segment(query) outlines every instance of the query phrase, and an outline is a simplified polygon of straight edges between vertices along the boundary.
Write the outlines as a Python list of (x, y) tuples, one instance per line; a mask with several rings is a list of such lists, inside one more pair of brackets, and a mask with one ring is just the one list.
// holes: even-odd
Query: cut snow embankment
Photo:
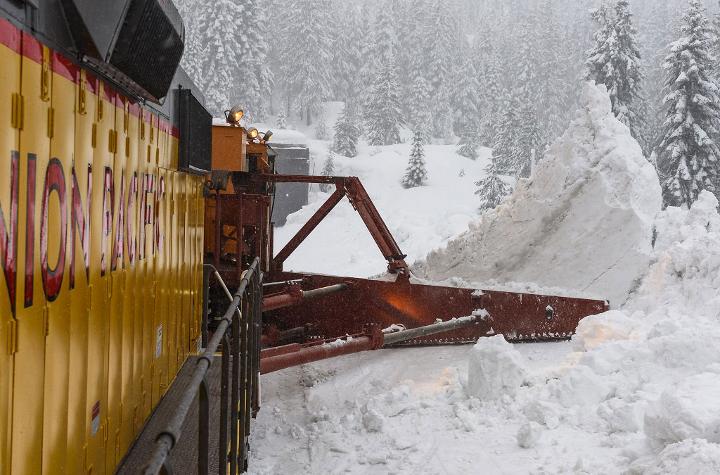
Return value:
[(420, 276), (435, 281), (458, 277), (470, 282), (531, 282), (543, 287), (552, 287), (608, 299), (615, 305), (623, 303), (650, 263), (653, 219), (661, 208), (661, 192), (656, 174), (627, 128), (614, 117), (605, 87), (587, 83), (583, 91), (583, 107), (567, 131), (551, 148), (530, 179), (520, 181), (512, 195), (496, 209), (487, 213), (465, 233), (448, 244), (447, 248), (433, 252), (413, 270)]

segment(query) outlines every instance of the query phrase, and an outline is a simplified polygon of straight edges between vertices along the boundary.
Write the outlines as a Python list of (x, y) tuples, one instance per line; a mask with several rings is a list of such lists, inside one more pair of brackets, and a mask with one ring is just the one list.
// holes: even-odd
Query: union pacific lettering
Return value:
[[(10, 187), (6, 209), (0, 204), (0, 255), (6, 288), (14, 315), (17, 307), (18, 257), (18, 246), (25, 246), (23, 306), (28, 309), (34, 302), (35, 259), (40, 258), (41, 279), (45, 298), (52, 303), (59, 295), (65, 278), (69, 278), (69, 290), (75, 289), (77, 276), (75, 252), (80, 248), (85, 277), (89, 282), (91, 234), (95, 229), (101, 232), (101, 250), (98, 264), (102, 277), (109, 272), (130, 267), (162, 251), (163, 233), (159, 217), (159, 204), (165, 196), (165, 178), (149, 174), (139, 175), (136, 171), (126, 183), (124, 171), (120, 171), (120, 190), (114, 189), (113, 168), (106, 167), (101, 171), (103, 175), (101, 195), (94, 194), (92, 188), (94, 170), (89, 166), (83, 170), (71, 169), (69, 184), (62, 162), (56, 158), (50, 159), (45, 170), (37, 171), (37, 156), (28, 153), (27, 169), (25, 226), (27, 230), (24, 243), (18, 243), (19, 216), (20, 156), (19, 151), (11, 151), (9, 167)], [(51, 262), (48, 243), (49, 221), (54, 212), (58, 216), (60, 231), (58, 256)], [(102, 199), (102, 223), (93, 223), (91, 213), (92, 199)], [(85, 173), (87, 188), (80, 191), (78, 173)], [(39, 239), (40, 256), (35, 255), (35, 236)], [(36, 222), (36, 207), (40, 204), (40, 223)], [(41, 187), (37, 189), (37, 179), (42, 180)], [(58, 199), (51, 205), (53, 194)], [(36, 196), (36, 189), (40, 191), (40, 196)], [(135, 215), (139, 224), (134, 223)], [(135, 213), (137, 205), (139, 213)]]

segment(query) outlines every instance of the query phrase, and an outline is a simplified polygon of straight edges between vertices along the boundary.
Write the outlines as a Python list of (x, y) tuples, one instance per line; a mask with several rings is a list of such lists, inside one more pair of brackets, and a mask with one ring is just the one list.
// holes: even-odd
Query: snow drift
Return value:
[(586, 82), (582, 97), (583, 106), (565, 134), (553, 145), (530, 179), (520, 181), (512, 196), (496, 209), (487, 213), (465, 233), (449, 243), (446, 249), (434, 251), (414, 269), (417, 275), (432, 280), (442, 280), (458, 277), (471, 282), (533, 282), (545, 287), (556, 287), (609, 299), (616, 304), (623, 303), (650, 263), (653, 219), (661, 208), (661, 190), (656, 174), (627, 127), (614, 117), (605, 87)]
[(525, 370), (521, 355), (511, 344), (506, 341), (501, 334), (493, 337), (480, 339), (472, 350), (469, 363), (467, 386), (468, 394), (482, 400), (489, 400), (498, 399), (506, 395), (514, 396), (525, 379)]

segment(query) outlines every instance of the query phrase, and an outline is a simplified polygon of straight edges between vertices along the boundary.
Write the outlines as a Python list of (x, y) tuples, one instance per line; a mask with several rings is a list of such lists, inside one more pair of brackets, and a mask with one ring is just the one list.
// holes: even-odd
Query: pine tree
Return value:
[(272, 91), (274, 79), (268, 63), (268, 46), (266, 40), (266, 30), (265, 26), (266, 9), (261, 7), (259, 0), (243, 0), (244, 14), (238, 18), (231, 19), (238, 23), (237, 32), (242, 49), (237, 52), (239, 67), (234, 73), (234, 89), (232, 96), (234, 104), (241, 104), (249, 121), (261, 121), (267, 116), (269, 100)]
[(329, 132), (325, 118), (324, 112), (321, 108), (321, 110), (318, 117), (318, 121), (316, 125), (315, 134), (315, 138), (318, 140), (328, 140), (329, 136)]
[(720, 121), (720, 98), (717, 85), (711, 77), (715, 59), (710, 52), (713, 37), (705, 11), (699, 0), (690, 0), (690, 6), (681, 29), (683, 36), (671, 45), (671, 52), (665, 61), (667, 94), (665, 98), (666, 111), (665, 134), (659, 149), (660, 166), (664, 175), (668, 177), (664, 183), (664, 198), (667, 205), (690, 207), (703, 189), (718, 194), (720, 148), (717, 144), (718, 133), (717, 126)]
[(333, 61), (329, 66), (333, 68), (334, 90), (335, 98), (346, 102), (357, 97), (361, 90), (360, 79), (362, 66), (365, 61), (363, 46), (365, 42), (365, 33), (361, 19), (361, 13), (357, 6), (335, 12), (335, 24), (339, 24), (342, 29), (342, 34), (337, 35), (335, 47), (333, 51)]
[(433, 100), (431, 105), (433, 123), (432, 132), (435, 137), (447, 139), (452, 135), (452, 109), (450, 105), (452, 90), (452, 84), (457, 75), (456, 67), (458, 63), (457, 56), (462, 44), (460, 37), (459, 22), (448, 0), (437, 0), (429, 10), (427, 21), (428, 27), (424, 29), (426, 46), (421, 57), (425, 58), (423, 66), (425, 77), (430, 83), (431, 87), (430, 96)]
[(379, 72), (373, 84), (366, 108), (366, 131), (369, 144), (374, 146), (383, 145), (391, 145), (400, 143), (400, 128), (404, 123), (399, 97), (398, 84), (395, 68), (394, 58), (389, 56)]
[[(327, 177), (334, 176), (335, 172), (334, 153), (330, 151), (322, 169), (321, 175)], [(320, 184), (319, 188), (323, 192), (329, 192), (332, 188), (332, 184)]]
[(299, 112), (305, 117), (307, 125), (311, 125), (313, 116), (319, 111), (323, 101), (327, 100), (331, 93), (332, 80), (328, 66), (331, 62), (332, 40), (330, 29), (332, 24), (330, 16), (330, 0), (290, 0), (286, 6), (287, 13), (281, 26), (280, 37), (280, 64), (281, 70), (279, 76), (287, 99), (293, 109)]
[(427, 179), (427, 172), (424, 158), (423, 137), (421, 132), (415, 132), (413, 138), (410, 157), (406, 171), (402, 181), (403, 188), (412, 188), (422, 186), (424, 185)]
[(642, 107), (641, 84), (642, 80), (640, 52), (628, 0), (617, 0), (613, 13), (605, 5), (593, 13), (593, 18), (600, 27), (595, 36), (596, 44), (588, 53), (587, 68), (587, 78), (607, 87), (611, 99), (613, 111), (620, 121), (629, 126), (634, 137), (641, 139), (642, 119), (637, 110)]
[(480, 97), (480, 85), (477, 78), (477, 72), (471, 59), (467, 57), (458, 81), (452, 103), (455, 113), (453, 127), (454, 133), (460, 137), (458, 153), (463, 156), (473, 159), (478, 158), (477, 149), (479, 145), (480, 124), (481, 120), (479, 103)]
[(408, 119), (406, 122), (411, 129), (415, 131), (420, 132), (425, 143), (429, 143), (431, 137), (432, 121), (431, 100), (429, 96), (431, 86), (427, 80), (419, 74), (415, 79), (407, 108), (408, 112)]
[(360, 135), (360, 131), (356, 124), (356, 120), (354, 112), (354, 107), (348, 102), (334, 127), (335, 132), (334, 136), (333, 151), (343, 156), (352, 158), (357, 156), (357, 145)]
[(460, 136), (460, 140), (458, 146), (457, 153), (462, 156), (474, 160), (478, 158), (479, 137), (481, 133), (476, 129), (465, 128)]
[(663, 103), (664, 93), (665, 71), (663, 67), (664, 59), (667, 54), (666, 47), (672, 40), (673, 24), (667, 3), (663, 2), (651, 2), (641, 23), (639, 29), (641, 33), (640, 43), (642, 48), (641, 55), (643, 59), (643, 89), (645, 97), (645, 109), (642, 115), (644, 127), (642, 134), (644, 138), (647, 155), (657, 154), (657, 148), (662, 139), (664, 118), (664, 107)]
[(500, 63), (501, 59), (499, 52), (492, 46), (478, 48), (478, 60), (483, 66), (476, 68), (480, 73), (481, 92), (480, 105), (481, 118), (480, 127), (480, 141), (483, 145), (492, 146), (495, 142), (499, 125), (502, 121), (504, 113), (502, 105), (506, 102), (505, 99), (506, 92), (501, 85), (503, 78), (503, 74)]
[(498, 170), (496, 166), (495, 159), (485, 169), (486, 176), (474, 184), (479, 187), (474, 193), (480, 197), (480, 204), (479, 208), (481, 212), (495, 208), (511, 193), (512, 189), (500, 178)]
[(517, 140), (515, 134), (518, 129), (518, 112), (515, 108), (515, 100), (505, 104), (505, 110), (499, 125), (498, 124), (492, 155), (495, 169), (500, 173), (514, 173), (515, 159), (517, 154), (516, 149)]
[(521, 123), (519, 127), (513, 160), (513, 169), (518, 177), (528, 178), (531, 173), (534, 160), (539, 157), (541, 158), (545, 152), (542, 147), (536, 107), (534, 107), (534, 103), (525, 96), (520, 96), (520, 113)]
[(232, 107), (231, 87), (241, 63), (240, 55), (245, 48), (245, 40), (239, 29), (239, 25), (234, 19), (246, 14), (245, 5), (235, 0), (220, 0), (212, 3), (204, 3), (196, 7), (196, 18), (188, 24), (193, 28), (187, 32), (191, 39), (190, 44), (192, 48), (183, 64), (193, 63), (190, 67), (190, 71), (193, 75), (192, 79), (202, 88), (207, 102), (206, 106), (215, 116), (220, 117), (223, 111)]
[(279, 129), (286, 129), (288, 128), (287, 123), (287, 119), (284, 111), (280, 111), (276, 119), (276, 123), (275, 126)]
[(537, 111), (540, 140), (543, 148), (554, 141), (566, 128), (568, 121), (568, 91), (572, 90), (576, 83), (574, 77), (570, 80), (563, 74), (565, 66), (562, 51), (558, 46), (564, 44), (560, 27), (558, 23), (558, 9), (555, 8), (557, 1), (551, 0), (544, 0), (536, 17), (534, 27), (538, 31), (537, 50), (538, 76), (539, 77)]
[(186, 27), (186, 48), (181, 64), (196, 84), (202, 89), (207, 101), (206, 107), (216, 116), (221, 116), (222, 112), (232, 106), (240, 104), (249, 120), (260, 120), (266, 115), (273, 84), (273, 75), (270, 69), (264, 22), (264, 9), (258, 7), (258, 0), (219, 0), (215, 2), (179, 2), (179, 10), (183, 16)]

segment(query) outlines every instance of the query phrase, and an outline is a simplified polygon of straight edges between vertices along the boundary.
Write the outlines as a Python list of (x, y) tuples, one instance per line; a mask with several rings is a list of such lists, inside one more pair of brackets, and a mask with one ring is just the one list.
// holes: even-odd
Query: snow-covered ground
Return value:
[[(655, 199), (652, 183), (637, 184), (647, 178), (623, 127), (609, 115), (609, 102), (599, 89), (586, 85), (584, 108), (557, 150), (530, 183), (521, 184), (507, 206), (519, 210), (524, 199), (532, 203), (535, 214), (522, 216), (530, 230), (551, 214), (561, 225), (553, 228), (575, 236), (575, 242), (565, 244), (568, 255), (555, 256), (571, 275), (589, 264), (568, 258), (584, 248), (583, 238), (593, 243), (588, 252), (612, 254), (621, 245), (632, 258), (612, 261), (612, 269), (620, 278), (607, 280), (604, 288), (621, 296), (612, 311), (583, 320), (571, 343), (509, 345), (500, 337), (480, 340), (476, 346), (384, 350), (335, 359), (263, 376), (263, 407), (253, 429), (250, 473), (543, 474), (565, 473), (720, 474), (720, 217), (716, 198), (705, 192), (691, 210), (671, 208), (648, 217)], [(405, 251), (415, 259), (423, 259), (428, 252), (452, 243), (439, 257), (455, 249), (454, 258), (483, 248), (478, 236), (494, 235), (476, 214), (473, 181), (479, 178), (488, 156), (475, 163), (453, 155), (451, 147), (429, 147), (430, 187), (405, 191), (398, 184), (407, 159), (407, 146), (396, 146), (375, 152), (364, 148), (361, 158), (340, 161), (339, 172), (359, 175)], [(336, 210), (334, 225), (324, 227), (328, 237), (313, 237), (290, 264), (292, 268), (366, 276), (383, 271), (384, 264), (349, 208)], [(624, 221), (591, 219), (592, 233), (582, 233), (582, 220), (571, 218), (590, 203), (593, 212), (612, 217), (625, 216), (632, 232), (623, 229)], [(558, 170), (558, 183), (550, 197), (564, 202), (540, 206), (539, 191), (551, 183), (546, 170)], [(295, 216), (278, 234), (286, 239), (319, 204), (315, 202)], [(539, 246), (538, 252), (563, 253), (555, 233), (552, 240), (524, 240)], [(588, 150), (579, 178), (562, 168)], [(514, 221), (493, 219), (494, 226), (513, 229)], [(341, 257), (349, 246), (356, 246), (355, 258)], [(311, 143), (319, 157), (324, 154), (321, 143)], [(555, 285), (553, 280), (525, 285)], [(445, 266), (449, 259), (437, 258), (435, 262)], [(472, 230), (460, 237), (472, 220)], [(465, 177), (458, 177), (459, 168), (465, 168)], [(593, 190), (595, 202), (585, 195)]]

